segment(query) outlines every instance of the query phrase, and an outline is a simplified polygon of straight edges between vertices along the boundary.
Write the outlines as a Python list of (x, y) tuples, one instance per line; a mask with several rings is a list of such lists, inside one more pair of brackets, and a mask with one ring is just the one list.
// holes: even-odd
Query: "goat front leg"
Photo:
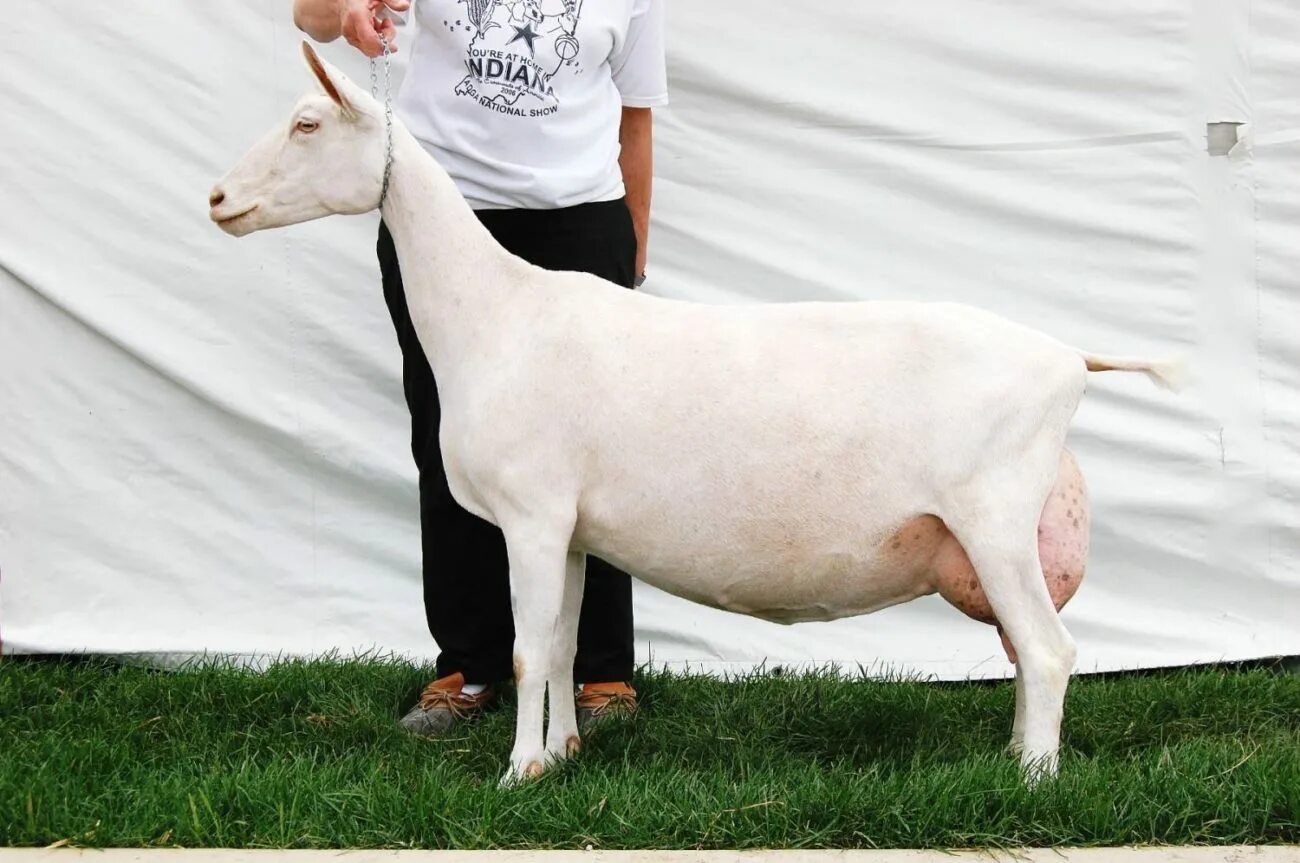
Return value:
[(577, 754), (581, 744), (576, 719), (573, 670), (576, 655), (578, 626), (585, 584), (586, 554), (571, 551), (568, 555), (561, 610), (552, 650), (552, 667), (548, 681), (549, 707), (546, 741), (546, 753), (551, 760), (559, 760)]
[[(554, 655), (564, 599), (570, 532), (533, 526), (505, 529), (515, 631), (514, 668), (517, 691), (517, 719), (515, 740), (508, 769), (502, 780), (502, 786), (514, 785), (525, 779), (538, 778), (544, 773), (548, 760), (543, 743), (543, 707), (548, 678), (552, 676), (556, 660)], [(566, 696), (572, 701), (572, 682)], [(570, 655), (570, 682), (572, 660)]]

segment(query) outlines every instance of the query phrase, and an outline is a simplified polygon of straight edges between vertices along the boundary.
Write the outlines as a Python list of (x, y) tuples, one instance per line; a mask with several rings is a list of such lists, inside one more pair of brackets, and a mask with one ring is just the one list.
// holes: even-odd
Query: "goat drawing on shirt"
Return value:
[[(555, 0), (465, 0), (469, 10), (469, 18), (480, 36), (484, 38), (489, 30), (502, 28), (507, 23), (513, 28), (530, 26), (535, 27), (538, 35), (558, 39), (565, 37), (575, 38), (578, 21), (578, 4)], [(561, 59), (570, 59), (565, 53), (561, 52)]]

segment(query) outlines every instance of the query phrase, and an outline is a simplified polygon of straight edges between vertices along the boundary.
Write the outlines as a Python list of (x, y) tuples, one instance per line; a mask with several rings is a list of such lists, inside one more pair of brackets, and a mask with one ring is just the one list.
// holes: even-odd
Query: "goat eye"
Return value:
[(304, 118), (299, 120), (296, 125), (296, 130), (306, 133), (314, 132), (319, 126), (318, 122)]

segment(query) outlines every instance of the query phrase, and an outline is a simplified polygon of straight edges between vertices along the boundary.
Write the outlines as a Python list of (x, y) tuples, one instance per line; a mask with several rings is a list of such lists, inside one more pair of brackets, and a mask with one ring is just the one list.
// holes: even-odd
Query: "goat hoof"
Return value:
[(1022, 750), (1021, 756), (1022, 762), (1022, 769), (1025, 785), (1032, 790), (1053, 779), (1058, 775), (1058, 762), (1055, 754), (1046, 754), (1036, 757), (1027, 756)]
[(545, 767), (541, 761), (535, 760), (522, 764), (512, 763), (500, 781), (500, 787), (505, 788), (518, 787), (526, 782), (538, 779), (545, 773)]
[(577, 755), (581, 749), (581, 741), (579, 737), (575, 735), (568, 738), (566, 742), (566, 754), (571, 757)]

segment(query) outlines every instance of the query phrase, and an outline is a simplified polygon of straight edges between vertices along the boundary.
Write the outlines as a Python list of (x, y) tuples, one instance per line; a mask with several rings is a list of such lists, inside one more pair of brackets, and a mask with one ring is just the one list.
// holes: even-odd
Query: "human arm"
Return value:
[(651, 108), (623, 107), (619, 133), (620, 151), (619, 159), (625, 190), (627, 205), (631, 213), (637, 240), (636, 273), (639, 278), (646, 270), (653, 173), (653, 117)]
[(636, 271), (638, 278), (644, 274), (647, 258), (653, 175), (653, 108), (668, 104), (665, 52), (665, 0), (635, 0), (625, 43), (611, 64), (613, 76), (623, 105), (619, 131), (620, 156), (619, 160), (628, 208), (631, 212), (637, 239)]

